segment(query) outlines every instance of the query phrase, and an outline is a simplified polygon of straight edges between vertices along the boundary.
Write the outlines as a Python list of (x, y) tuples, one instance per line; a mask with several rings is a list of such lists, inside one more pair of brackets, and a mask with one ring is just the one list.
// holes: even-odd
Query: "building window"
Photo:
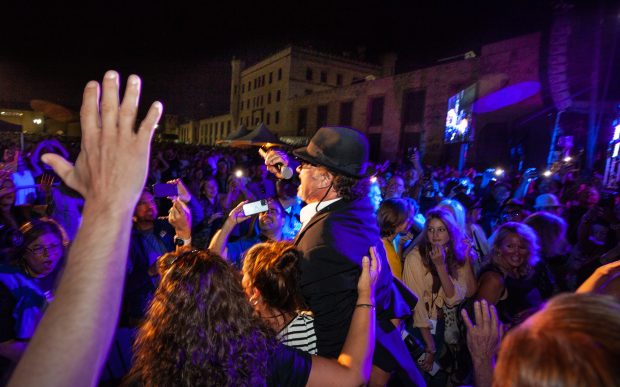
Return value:
[(248, 83), (248, 91), (251, 91), (252, 83), (250, 80)]
[(281, 92), (279, 89), (276, 93), (276, 102), (279, 102), (281, 97)]
[(376, 162), (380, 159), (381, 151), (381, 133), (372, 133), (368, 135), (369, 149), (369, 159)]
[(311, 89), (305, 89), (304, 92), (305, 95), (309, 95), (313, 93), (313, 90)]
[(269, 84), (271, 84), (273, 80), (273, 72), (270, 72), (269, 75)]
[(267, 104), (271, 104), (271, 92), (269, 92), (267, 96)]
[(312, 69), (308, 67), (306, 70), (306, 80), (311, 81), (313, 80), (313, 71)]
[(327, 125), (328, 107), (328, 105), (319, 105), (317, 108), (317, 127), (322, 127), (326, 125)]
[(321, 71), (320, 75), (320, 79), (321, 83), (327, 83), (327, 71)]
[(275, 114), (275, 124), (279, 124), (279, 117), (280, 119), (279, 111), (276, 111)]
[(424, 90), (409, 90), (404, 93), (403, 98), (403, 122), (405, 125), (422, 123), (424, 118), (425, 97), (426, 91)]
[(246, 104), (246, 108), (249, 109), (250, 107), (250, 99), (247, 99)]
[(343, 75), (341, 74), (337, 74), (336, 79), (336, 83), (338, 86), (342, 86), (343, 84)]
[(297, 133), (299, 136), (303, 136), (306, 134), (308, 109), (306, 108), (300, 108), (298, 112), (298, 118)]
[(266, 124), (269, 125), (270, 123), (270, 114), (268, 111), (266, 114)]
[(278, 69), (278, 81), (282, 80), (282, 69), (280, 69), (282, 68)]
[(243, 94), (245, 91), (245, 84), (242, 84), (241, 91)]
[(261, 78), (261, 86), (264, 86), (265, 84), (265, 75), (262, 75)]
[(371, 99), (369, 108), (370, 112), (369, 117), (369, 126), (381, 126), (383, 123), (384, 98), (385, 97), (377, 97)]
[(340, 104), (340, 111), (339, 124), (345, 126), (350, 126), (352, 125), (353, 101), (348, 101), (350, 102), (344, 102)]
[(236, 95), (238, 91), (238, 86), (235, 85), (234, 87), (234, 91), (233, 94)]

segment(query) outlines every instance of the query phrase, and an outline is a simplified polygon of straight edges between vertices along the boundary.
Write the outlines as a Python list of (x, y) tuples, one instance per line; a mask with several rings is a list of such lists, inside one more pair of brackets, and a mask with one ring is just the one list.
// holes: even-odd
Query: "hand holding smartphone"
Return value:
[(268, 206), (267, 201), (266, 199), (262, 199), (260, 200), (244, 204), (243, 206), (243, 210), (244, 216), (250, 216), (259, 213), (268, 211)]

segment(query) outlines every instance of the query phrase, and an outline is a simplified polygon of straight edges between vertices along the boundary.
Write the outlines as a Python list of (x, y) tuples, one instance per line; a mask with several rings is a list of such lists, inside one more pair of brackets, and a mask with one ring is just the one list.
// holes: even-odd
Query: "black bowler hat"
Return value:
[(369, 147), (367, 139), (364, 134), (355, 129), (347, 127), (321, 127), (311, 139), (307, 146), (294, 150), (293, 154), (298, 158), (309, 163), (323, 166), (330, 170), (347, 176), (359, 178), (366, 177), (366, 171), (369, 154)]

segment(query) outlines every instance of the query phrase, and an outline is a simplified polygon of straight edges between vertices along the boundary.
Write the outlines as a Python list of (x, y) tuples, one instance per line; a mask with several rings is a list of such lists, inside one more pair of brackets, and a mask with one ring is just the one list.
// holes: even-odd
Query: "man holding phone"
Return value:
[(154, 185), (155, 196), (146, 190), (142, 193), (134, 211), (133, 222), (128, 259), (127, 272), (121, 317), (121, 325), (131, 327), (137, 326), (156, 288), (158, 280), (155, 273), (150, 269), (161, 255), (175, 250), (176, 246), (190, 245), (191, 241), (191, 232), (187, 231), (186, 235), (177, 235), (167, 218), (158, 218), (158, 212), (154, 196), (164, 197), (181, 202), (189, 208), (193, 222), (200, 222), (204, 215), (201, 207), (197, 200), (192, 197), (187, 189), (178, 178), (163, 185)]
[[(230, 213), (221, 229), (217, 231), (210, 243), (209, 250), (223, 257), (228, 260), (240, 269), (242, 264), (241, 260), (242, 254), (255, 244), (268, 241), (281, 241), (284, 222), (284, 209), (278, 200), (270, 199), (264, 199), (254, 202), (244, 201), (238, 204)], [(255, 235), (243, 237), (233, 242), (228, 242), (229, 237), (234, 228), (239, 224), (249, 219), (256, 214), (258, 212), (258, 233)]]

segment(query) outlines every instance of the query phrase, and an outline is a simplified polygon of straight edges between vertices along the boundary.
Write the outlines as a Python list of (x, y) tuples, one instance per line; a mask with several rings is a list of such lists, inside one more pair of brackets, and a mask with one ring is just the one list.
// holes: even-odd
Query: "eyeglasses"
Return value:
[(31, 248), (26, 248), (26, 251), (32, 254), (39, 255), (43, 254), (43, 252), (47, 252), (49, 254), (62, 252), (62, 244), (55, 244), (57, 245), (45, 246), (39, 246)]
[(299, 168), (301, 169), (313, 167), (317, 167), (317, 165), (309, 162), (305, 160), (298, 158), (296, 158), (299, 164)]
[(299, 167), (301, 168), (299, 169), (308, 169), (312, 167), (316, 167), (317, 165), (304, 161), (300, 161)]

